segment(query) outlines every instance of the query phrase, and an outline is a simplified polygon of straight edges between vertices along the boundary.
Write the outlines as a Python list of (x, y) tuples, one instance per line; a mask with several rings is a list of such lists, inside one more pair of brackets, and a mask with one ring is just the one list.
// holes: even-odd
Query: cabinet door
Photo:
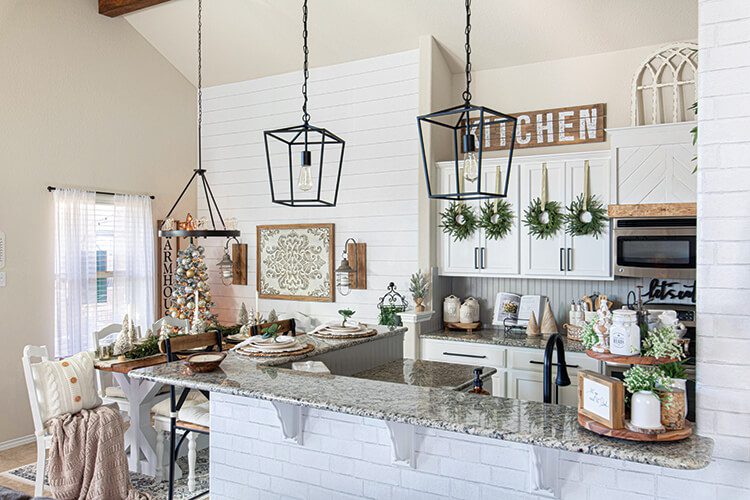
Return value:
[(509, 397), (521, 400), (543, 402), (543, 376), (541, 372), (517, 370), (509, 370), (507, 374), (508, 384), (508, 389)]
[[(482, 234), (482, 252), (480, 262), (483, 274), (517, 275), (519, 271), (520, 234), (519, 225), (519, 170), (516, 165), (512, 168), (508, 188), (506, 201), (510, 203), (515, 215), (514, 224), (510, 233), (501, 239), (493, 239), (487, 238), (485, 233)], [(500, 173), (501, 190), (506, 177), (508, 168), (507, 161), (503, 161), (500, 165), (488, 162), (487, 169), (483, 168), (483, 186), (488, 190), (495, 191), (498, 169)]]
[[(467, 275), (479, 274), (479, 249), (481, 245), (479, 229), (465, 240), (455, 242), (452, 237), (442, 231), (440, 216), (438, 213), (437, 222), (438, 226), (437, 230), (440, 234), (440, 252), (441, 274), (456, 274)], [(440, 165), (439, 169), (441, 192), (455, 191), (455, 173), (453, 169)], [(440, 200), (439, 209), (441, 213), (450, 205), (450, 201)], [(466, 205), (473, 208), (478, 215), (478, 203), (466, 201)], [(467, 183), (466, 189), (471, 185)], [(454, 186), (452, 190), (450, 186)]]
[[(521, 226), (521, 271), (523, 275), (565, 276), (565, 256), (566, 238), (564, 228), (559, 229), (558, 233), (547, 239), (538, 239), (528, 233), (528, 228)], [(537, 160), (532, 163), (525, 163), (520, 160), (522, 176), (521, 195), (521, 214), (528, 207), (532, 200), (541, 196), (542, 180), (542, 162)], [(547, 162), (548, 174), (548, 201), (558, 201), (562, 206), (566, 204), (565, 175), (565, 161), (560, 161)]]
[[(609, 277), (611, 273), (610, 227), (608, 222), (605, 231), (598, 239), (593, 236), (569, 236), (566, 251), (566, 271), (568, 276), (583, 277)], [(589, 183), (591, 195), (596, 196), (606, 209), (610, 201), (610, 165), (608, 159), (589, 159), (590, 170)], [(568, 204), (584, 192), (584, 160), (579, 160), (567, 162), (567, 200)]]

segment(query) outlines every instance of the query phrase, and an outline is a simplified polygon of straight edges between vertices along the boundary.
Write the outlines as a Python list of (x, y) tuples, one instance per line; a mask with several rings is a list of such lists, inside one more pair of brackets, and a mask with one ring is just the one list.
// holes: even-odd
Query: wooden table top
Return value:
[(104, 361), (98, 360), (95, 363), (95, 368), (99, 370), (108, 372), (127, 373), (134, 369), (158, 365), (168, 362), (165, 354), (159, 354), (138, 359), (121, 361), (114, 359)]

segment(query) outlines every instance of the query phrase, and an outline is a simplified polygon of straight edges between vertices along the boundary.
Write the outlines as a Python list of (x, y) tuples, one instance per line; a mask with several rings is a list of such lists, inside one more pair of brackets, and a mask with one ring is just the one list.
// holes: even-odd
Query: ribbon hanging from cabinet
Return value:
[[(500, 193), (501, 191), (501, 175), (502, 173), (501, 168), (499, 165), (496, 167), (495, 188), (495, 193)], [(495, 198), (494, 203), (494, 212), (497, 213), (498, 206), (499, 200), (498, 198)]]
[(543, 162), (542, 167), (542, 178), (541, 201), (541, 206), (542, 212), (546, 211), (546, 204), (548, 200), (548, 185), (547, 164)]
[(582, 208), (584, 212), (588, 212), (588, 207), (589, 189), (590, 191), (589, 183), (590, 167), (589, 160), (585, 160), (584, 165), (584, 176), (583, 199), (583, 204)]

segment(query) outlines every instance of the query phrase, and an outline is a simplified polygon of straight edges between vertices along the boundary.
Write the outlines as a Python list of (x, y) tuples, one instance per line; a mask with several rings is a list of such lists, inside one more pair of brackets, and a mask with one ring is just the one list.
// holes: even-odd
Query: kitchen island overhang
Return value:
[[(580, 427), (577, 422), (577, 409), (573, 407), (464, 393), (448, 390), (369, 380), (337, 375), (302, 372), (255, 362), (231, 352), (218, 370), (210, 373), (188, 374), (179, 362), (132, 371), (130, 376), (177, 386), (224, 394), (269, 401), (276, 406), (284, 437), (302, 436), (302, 427), (287, 433), (290, 424), (284, 422), (284, 412), (292, 419), (298, 419), (293, 425), (302, 426), (304, 422), (299, 421), (299, 409), (304, 407), (385, 421), (391, 423), (434, 429), (530, 445), (538, 447), (579, 453), (675, 469), (700, 469), (710, 464), (713, 444), (711, 439), (695, 435), (683, 441), (668, 443), (644, 443), (630, 442), (598, 436)], [(404, 329), (391, 330), (390, 335), (402, 334)], [(394, 449), (402, 446), (395, 437)], [(396, 453), (396, 457), (404, 458), (404, 453)]]

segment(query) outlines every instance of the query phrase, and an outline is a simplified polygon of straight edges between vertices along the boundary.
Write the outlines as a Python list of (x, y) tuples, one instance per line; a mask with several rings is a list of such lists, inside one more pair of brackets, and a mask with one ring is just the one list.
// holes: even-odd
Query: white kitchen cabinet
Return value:
[(493, 396), (502, 397), (507, 397), (505, 368), (506, 364), (506, 347), (487, 344), (439, 340), (435, 339), (420, 339), (421, 344), (420, 349), (422, 359), (426, 360), (474, 366), (485, 366), (499, 370), (492, 377), (492, 383), (491, 392)]
[[(506, 200), (512, 204), (516, 217), (512, 232), (501, 240), (490, 240), (481, 229), (464, 241), (456, 242), (438, 227), (438, 254), (440, 275), (452, 276), (522, 277), (533, 278), (580, 279), (599, 279), (611, 277), (610, 225), (599, 238), (587, 236), (573, 238), (565, 233), (564, 227), (550, 239), (538, 239), (530, 235), (522, 222), (523, 213), (533, 199), (541, 196), (542, 164), (546, 162), (548, 170), (548, 200), (559, 202), (564, 210), (567, 205), (583, 192), (584, 162), (590, 160), (590, 193), (596, 196), (605, 207), (610, 203), (612, 186), (609, 151), (516, 157), (513, 162)], [(483, 189), (495, 189), (496, 166), (500, 166), (503, 180), (508, 163), (503, 159), (486, 159), (483, 168)], [(437, 165), (441, 188), (455, 190), (455, 172), (452, 161)], [(476, 200), (467, 204), (479, 214), (481, 206)], [(438, 206), (441, 213), (450, 203), (442, 200)], [(473, 188), (474, 183), (466, 183), (466, 189)]]
[[(540, 239), (530, 234), (525, 227), (521, 236), (521, 275), (529, 277), (566, 278), (574, 279), (597, 278), (606, 278), (611, 276), (610, 254), (610, 231), (608, 223), (605, 232), (598, 238), (591, 236), (571, 236), (565, 232), (565, 225), (549, 239)], [(608, 152), (561, 155), (550, 157), (523, 158), (520, 162), (522, 182), (520, 196), (523, 207), (528, 207), (532, 200), (541, 196), (543, 163), (547, 165), (548, 191), (548, 201), (556, 201), (560, 203), (563, 210), (584, 191), (584, 164), (588, 159), (590, 168), (589, 183), (590, 193), (598, 198), (605, 208), (610, 202), (610, 169)]]
[[(474, 234), (465, 240), (455, 241), (439, 227), (439, 254), (441, 274), (464, 276), (472, 275), (517, 276), (519, 271), (519, 216), (518, 175), (511, 175), (506, 200), (512, 205), (516, 218), (515, 224), (510, 234), (500, 240), (488, 239), (482, 229), (477, 229)], [(507, 170), (507, 163), (487, 159), (483, 167), (482, 189), (492, 191), (496, 186), (496, 175), (499, 167), (502, 187)], [(438, 168), (441, 190), (445, 192), (456, 191), (454, 163), (449, 162), (439, 164)], [(474, 209), (475, 215), (479, 217), (483, 201), (465, 201), (466, 206)], [(439, 206), (441, 212), (449, 206), (450, 202), (441, 200)], [(475, 189), (475, 183), (465, 181), (465, 190)], [(438, 225), (442, 222), (438, 219)]]

